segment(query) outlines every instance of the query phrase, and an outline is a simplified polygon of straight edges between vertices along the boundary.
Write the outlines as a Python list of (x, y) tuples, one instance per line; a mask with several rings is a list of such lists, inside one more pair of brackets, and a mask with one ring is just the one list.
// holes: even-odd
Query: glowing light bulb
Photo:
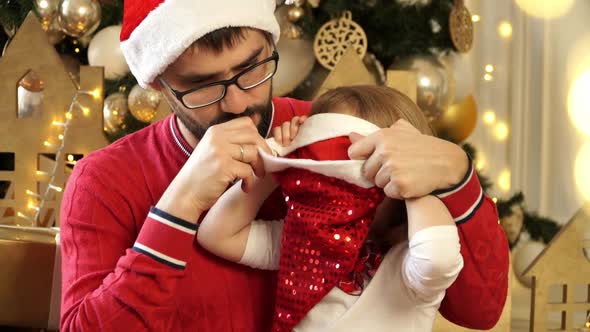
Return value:
[(512, 35), (512, 26), (509, 22), (505, 21), (501, 21), (498, 27), (498, 32), (502, 38), (509, 39)]

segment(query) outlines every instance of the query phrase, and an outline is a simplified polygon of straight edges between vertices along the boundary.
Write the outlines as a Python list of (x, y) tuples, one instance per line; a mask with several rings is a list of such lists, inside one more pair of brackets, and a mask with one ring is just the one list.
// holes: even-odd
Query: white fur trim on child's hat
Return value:
[(121, 48), (131, 71), (141, 86), (145, 88), (189, 47), (198, 39), (211, 32), (224, 27), (247, 27), (256, 28), (271, 33), (276, 43), (280, 35), (280, 29), (274, 14), (276, 0), (124, 0), (124, 17), (121, 35)]
[(336, 160), (322, 161), (307, 159), (299, 159), (283, 158), (288, 154), (299, 148), (321, 141), (338, 137), (347, 136), (352, 132), (367, 136), (381, 129), (370, 122), (354, 116), (336, 113), (323, 113), (311, 116), (301, 125), (296, 137), (289, 146), (283, 147), (271, 138), (267, 139), (266, 142), (276, 155), (271, 155), (259, 148), (259, 152), (264, 163), (265, 171), (270, 172), (278, 172), (288, 168), (296, 168), (305, 169), (320, 174), (340, 179), (364, 188), (370, 188), (376, 185), (364, 176), (362, 168), (366, 160)]

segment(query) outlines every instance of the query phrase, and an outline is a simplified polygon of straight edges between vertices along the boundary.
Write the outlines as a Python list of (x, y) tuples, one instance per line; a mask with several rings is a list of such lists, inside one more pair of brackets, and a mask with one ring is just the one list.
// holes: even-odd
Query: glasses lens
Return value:
[(243, 89), (249, 89), (254, 87), (264, 82), (273, 76), (276, 70), (276, 61), (271, 60), (254, 67), (245, 72), (238, 78), (237, 82), (239, 86)]
[(203, 88), (183, 96), (183, 102), (187, 107), (192, 108), (204, 106), (212, 103), (220, 99), (223, 95), (224, 89), (223, 85), (219, 84)]

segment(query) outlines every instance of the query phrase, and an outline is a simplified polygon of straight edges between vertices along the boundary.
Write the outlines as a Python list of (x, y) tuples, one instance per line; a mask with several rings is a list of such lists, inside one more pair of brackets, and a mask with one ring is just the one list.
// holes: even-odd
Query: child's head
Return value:
[(433, 132), (426, 118), (418, 106), (405, 95), (395, 89), (383, 86), (361, 85), (356, 86), (340, 87), (331, 90), (322, 95), (315, 100), (312, 107), (311, 115), (323, 113), (343, 113), (359, 117), (372, 123), (381, 128), (385, 128), (390, 126), (398, 120), (403, 119), (407, 121), (424, 134), (432, 135)]
[[(433, 135), (433, 131), (426, 118), (418, 106), (405, 95), (395, 89), (383, 86), (359, 85), (337, 88), (333, 89), (322, 95), (313, 103), (311, 115), (323, 113), (341, 113), (356, 116), (372, 123), (381, 128), (387, 128), (400, 119), (406, 120), (423, 134)], [(407, 237), (407, 216), (404, 202), (387, 198), (378, 207), (368, 238), (382, 246), (389, 246)], [(405, 227), (396, 227), (401, 225)]]

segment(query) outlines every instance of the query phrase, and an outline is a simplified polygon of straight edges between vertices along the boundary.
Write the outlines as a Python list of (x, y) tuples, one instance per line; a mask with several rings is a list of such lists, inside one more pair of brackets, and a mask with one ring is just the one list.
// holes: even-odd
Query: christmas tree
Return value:
[[(440, 136), (456, 143), (462, 143), (475, 128), (476, 106), (472, 96), (461, 96), (452, 89), (454, 79), (452, 66), (441, 59), (457, 53), (469, 51), (473, 43), (473, 30), (471, 14), (461, 1), (449, 0), (297, 0), (290, 4), (280, 4), (276, 14), (282, 29), (283, 37), (277, 46), (281, 56), (281, 64), (275, 80), (275, 94), (307, 99), (315, 95), (319, 86), (348, 47), (354, 48), (374, 77), (377, 84), (386, 84), (386, 69), (414, 72), (417, 78), (417, 103), (425, 113)], [(28, 13), (33, 10), (38, 16), (50, 42), (54, 45), (74, 80), (78, 77), (79, 65), (105, 66), (105, 133), (111, 142), (151, 123), (161, 99), (156, 91), (141, 89), (127, 67), (119, 48), (118, 40), (123, 14), (123, 0), (0, 0), (0, 23), (4, 29), (0, 35), (0, 46), (6, 46)], [(546, 244), (560, 228), (555, 222), (526, 211), (524, 227), (534, 239), (542, 239)], [(497, 201), (501, 219), (512, 215), (515, 206), (524, 206), (524, 197), (519, 192), (509, 199)], [(465, 152), (477, 161), (477, 153), (471, 145), (463, 144)], [(481, 185), (487, 190), (494, 184), (480, 174)]]

